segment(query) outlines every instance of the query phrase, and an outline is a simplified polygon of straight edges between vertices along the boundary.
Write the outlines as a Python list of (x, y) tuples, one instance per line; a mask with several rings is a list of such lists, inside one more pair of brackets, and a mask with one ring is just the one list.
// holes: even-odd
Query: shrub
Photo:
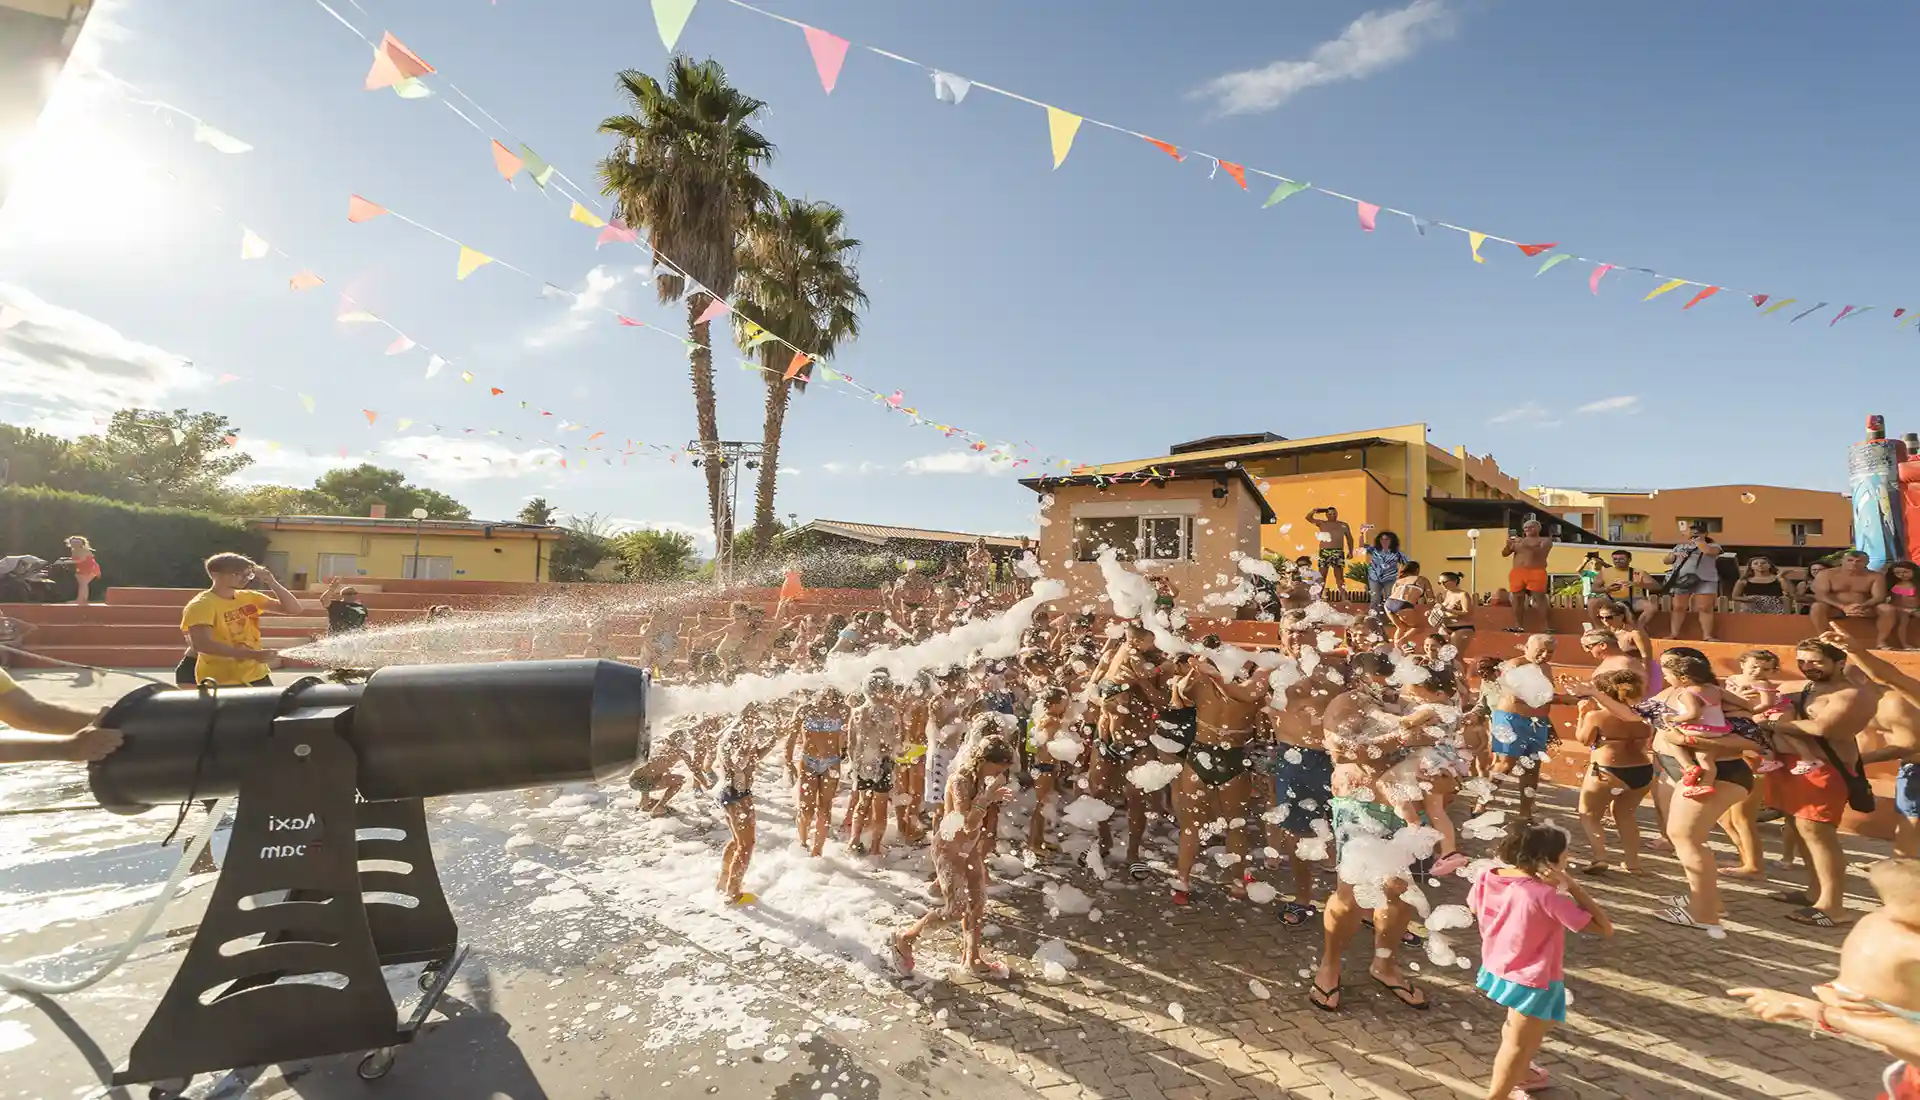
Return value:
[[(104, 583), (111, 586), (205, 587), (203, 560), (219, 551), (238, 551), (260, 560), (266, 551), (267, 537), (238, 520), (177, 508), (144, 506), (47, 488), (0, 486), (0, 554), (28, 553), (53, 561), (66, 556), (65, 538), (77, 534), (87, 537), (101, 556)], [(63, 586), (71, 596), (71, 573)]]

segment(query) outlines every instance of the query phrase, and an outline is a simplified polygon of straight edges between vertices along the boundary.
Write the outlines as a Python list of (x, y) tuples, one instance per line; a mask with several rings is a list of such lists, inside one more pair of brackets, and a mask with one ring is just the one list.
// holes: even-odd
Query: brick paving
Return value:
[[(1272, 912), (1206, 889), (1187, 910), (1169, 909), (1161, 882), (1099, 890), (1086, 871), (1053, 871), (1095, 895), (1103, 920), (1047, 916), (1038, 898), (1005, 888), (996, 895), (988, 919), (1001, 927), (993, 945), (1015, 963), (1016, 977), (1003, 985), (957, 975), (924, 988), (928, 1009), (944, 1009), (947, 1034), (1050, 1100), (1168, 1100), (1288, 1097), (1309, 1100), (1482, 1097), (1504, 1011), (1473, 990), (1474, 971), (1436, 967), (1415, 950), (1402, 955), (1434, 1006), (1424, 1014), (1405, 1008), (1365, 977), (1370, 941), (1358, 937), (1348, 951), (1342, 1012), (1320, 1013), (1304, 997), (1321, 938), (1319, 925), (1283, 927)], [(1752, 1019), (1723, 994), (1727, 988), (1753, 985), (1800, 991), (1832, 976), (1843, 931), (1803, 928), (1782, 919), (1788, 907), (1762, 897), (1766, 887), (1726, 879), (1729, 936), (1720, 942), (1655, 921), (1656, 898), (1685, 890), (1673, 859), (1653, 854), (1640, 877), (1608, 876), (1590, 885), (1618, 928), (1615, 938), (1569, 937), (1570, 1020), (1552, 1032), (1539, 1060), (1555, 1078), (1543, 1097), (1825, 1100), (1874, 1096), (1884, 1056), (1866, 1047)], [(1057, 936), (1080, 958), (1063, 983), (1047, 984), (1027, 955)], [(957, 945), (942, 933), (927, 938), (922, 954), (951, 958)], [(1464, 901), (1465, 883), (1457, 880), (1429, 893), (1435, 904)], [(1864, 909), (1873, 903), (1864, 877), (1850, 880), (1850, 905)], [(1856, 860), (1886, 853), (1882, 843), (1848, 837)], [(1546, 800), (1550, 812), (1568, 815), (1566, 791)], [(1778, 826), (1761, 827), (1771, 850), (1777, 850)], [(1256, 997), (1249, 980), (1262, 982), (1270, 997)], [(1478, 963), (1477, 940), (1463, 945)]]

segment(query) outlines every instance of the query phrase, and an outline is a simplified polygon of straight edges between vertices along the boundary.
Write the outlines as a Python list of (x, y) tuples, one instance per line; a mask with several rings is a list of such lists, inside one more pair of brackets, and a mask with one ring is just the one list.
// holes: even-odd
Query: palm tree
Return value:
[[(709, 453), (719, 438), (709, 324), (698, 322), (715, 295), (731, 297), (736, 279), (739, 238), (753, 210), (768, 200), (772, 190), (756, 172), (774, 157), (774, 145), (752, 126), (767, 105), (731, 86), (721, 65), (676, 55), (670, 62), (665, 86), (648, 74), (625, 69), (618, 78), (631, 113), (605, 118), (598, 130), (617, 138), (617, 146), (598, 166), (604, 193), (613, 196), (627, 225), (650, 233), (655, 263), (671, 269), (658, 275), (656, 285), (662, 303), (678, 300), (690, 280), (699, 288), (685, 298), (698, 437)], [(721, 495), (721, 466), (710, 460), (703, 463), (717, 545), (729, 545), (733, 520)]]
[[(774, 509), (780, 443), (791, 391), (804, 392), (815, 361), (829, 358), (838, 346), (859, 336), (859, 311), (869, 303), (853, 263), (861, 241), (844, 236), (845, 211), (833, 204), (794, 199), (780, 194), (756, 210), (746, 229), (740, 255), (740, 280), (736, 314), (736, 336), (743, 347), (756, 347), (767, 388), (763, 432), (763, 454), (757, 481), (753, 531), (755, 552), (764, 553), (776, 531)], [(811, 359), (792, 379), (786, 378), (796, 346)], [(752, 328), (755, 324), (787, 341), (765, 340)]]

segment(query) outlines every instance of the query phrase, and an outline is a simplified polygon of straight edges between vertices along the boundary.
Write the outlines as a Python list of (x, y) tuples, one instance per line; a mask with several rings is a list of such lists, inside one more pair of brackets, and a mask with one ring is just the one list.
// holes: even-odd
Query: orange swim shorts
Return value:
[[(1818, 823), (1839, 824), (1849, 803), (1845, 777), (1830, 765), (1808, 774), (1793, 775), (1790, 766), (1768, 775), (1768, 802), (1790, 816)], [(1797, 757), (1782, 753), (1779, 758), (1782, 764), (1791, 765), (1797, 762)]]
[(1548, 593), (1548, 574), (1545, 568), (1514, 568), (1509, 573), (1509, 592), (1516, 594), (1528, 592), (1544, 595)]

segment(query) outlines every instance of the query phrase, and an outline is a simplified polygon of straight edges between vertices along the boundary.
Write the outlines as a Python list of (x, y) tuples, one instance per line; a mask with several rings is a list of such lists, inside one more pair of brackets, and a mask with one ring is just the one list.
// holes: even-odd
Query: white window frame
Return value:
[[(316, 571), (318, 579), (323, 583), (329, 578), (337, 576), (344, 577), (358, 576), (358, 554), (323, 553), (316, 554)], [(343, 570), (336, 568), (328, 569), (328, 562), (345, 559), (352, 563), (350, 568)]]
[[(1174, 501), (1090, 503), (1073, 506), (1070, 510), (1070, 522), (1074, 525), (1072, 543), (1075, 561), (1090, 561), (1080, 556), (1079, 529), (1082, 520), (1136, 519), (1136, 543), (1129, 550), (1129, 560), (1154, 563), (1189, 562), (1194, 561), (1195, 520), (1200, 510), (1200, 502), (1196, 500)], [(1180, 530), (1180, 555), (1173, 558), (1149, 558), (1140, 556), (1139, 547), (1150, 545), (1147, 524), (1156, 519), (1178, 519), (1183, 521)]]
[[(454, 578), (453, 556), (449, 555), (426, 555), (402, 555), (402, 579), (450, 580)], [(433, 567), (434, 562), (446, 562), (445, 576), (433, 576)], [(428, 564), (428, 575), (424, 577), (419, 575), (419, 565), (422, 561)]]

